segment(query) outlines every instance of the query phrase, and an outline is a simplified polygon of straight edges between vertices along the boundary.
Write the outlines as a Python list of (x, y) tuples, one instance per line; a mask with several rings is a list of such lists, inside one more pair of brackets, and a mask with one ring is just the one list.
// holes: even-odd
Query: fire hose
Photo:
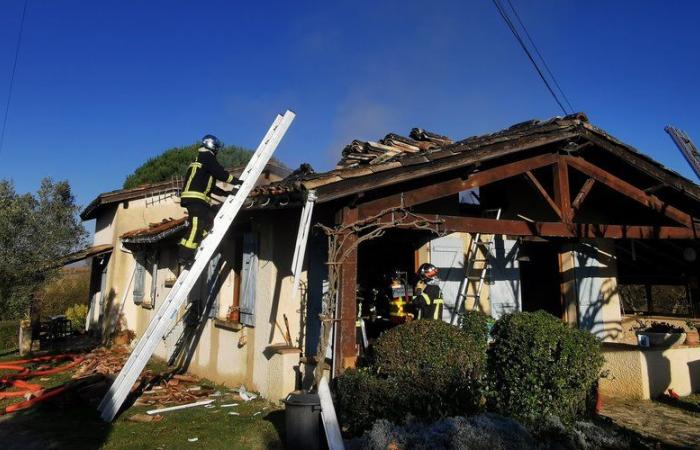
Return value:
[[(28, 398), (23, 402), (17, 403), (0, 410), (0, 415), (32, 407), (36, 404), (56, 396), (67, 390), (67, 384), (45, 390), (41, 385), (23, 381), (33, 377), (51, 375), (63, 372), (76, 366), (82, 362), (84, 358), (78, 355), (62, 354), (32, 358), (23, 360), (7, 361), (0, 364), (0, 370), (7, 370), (17, 372), (0, 379), (0, 399), (23, 397)], [(49, 367), (43, 365), (34, 370), (30, 369), (29, 365), (40, 364), (59, 363), (65, 361), (71, 361), (67, 364)], [(8, 388), (16, 388), (12, 391), (3, 391)]]

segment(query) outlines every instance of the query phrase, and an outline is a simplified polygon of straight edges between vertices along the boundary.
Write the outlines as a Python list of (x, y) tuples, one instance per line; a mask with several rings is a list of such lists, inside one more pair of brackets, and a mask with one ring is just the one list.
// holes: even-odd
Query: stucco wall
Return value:
[(605, 365), (603, 371), (607, 372), (607, 376), (601, 379), (599, 385), (601, 393), (605, 396), (621, 398), (638, 399), (646, 399), (655, 398), (670, 389), (682, 396), (688, 395), (694, 392), (700, 392), (700, 346), (693, 347), (683, 346), (675, 348), (657, 349), (643, 349), (625, 345), (614, 344), (604, 348)]

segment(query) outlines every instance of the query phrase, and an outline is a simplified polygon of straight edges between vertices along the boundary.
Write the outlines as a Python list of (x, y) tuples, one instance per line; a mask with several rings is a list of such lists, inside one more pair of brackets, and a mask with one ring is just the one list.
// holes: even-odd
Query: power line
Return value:
[(558, 89), (572, 113), (575, 111), (575, 110), (569, 101), (565, 93), (559, 84), (556, 78), (550, 69), (544, 58), (537, 47), (529, 33), (525, 25), (521, 19), (511, 0), (507, 0), (508, 3), (521, 27), (524, 31), (531, 45), (542, 62), (546, 71)]
[(28, 1), (29, 0), (25, 0), (21, 17), (20, 26), (15, 53), (14, 60), (11, 72), (11, 76), (8, 91), (7, 99), (2, 128), (0, 135), (0, 152), (1, 154), (4, 142), (5, 134), (9, 111), (15, 76), (16, 70), (22, 38)]
[(496, 0), (492, 0), (499, 13), (524, 51), (548, 90), (565, 115), (568, 113), (549, 83), (522, 39), (517, 30), (500, 3)]

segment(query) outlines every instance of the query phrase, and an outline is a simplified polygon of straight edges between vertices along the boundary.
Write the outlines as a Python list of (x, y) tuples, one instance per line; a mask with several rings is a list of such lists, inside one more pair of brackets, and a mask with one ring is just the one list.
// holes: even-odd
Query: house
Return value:
[[(497, 318), (506, 312), (544, 309), (572, 325), (589, 330), (603, 341), (609, 376), (600, 383), (607, 395), (648, 398), (670, 387), (683, 394), (700, 389), (700, 347), (685, 346), (663, 350), (637, 348), (630, 324), (653, 316), (683, 323), (699, 314), (700, 187), (590, 124), (581, 113), (544, 121), (528, 121), (491, 134), (456, 141), (416, 128), (407, 137), (391, 134), (376, 142), (355, 141), (346, 147), (336, 170), (318, 174), (306, 167), (254, 189), (188, 303), (176, 318), (156, 354), (197, 374), (230, 385), (244, 384), (271, 399), (280, 399), (296, 387), (311, 383), (313, 366), (323, 358), (335, 375), (355, 365), (363, 346), (356, 326), (364, 323), (369, 340), (388, 327), (386, 290), (391, 272), (413, 274), (422, 262), (432, 262), (439, 267), (446, 306), (442, 320), (453, 321), (459, 305), (457, 292), (466, 287), (465, 309), (479, 309)], [(176, 243), (186, 224), (173, 189), (167, 200), (158, 202), (161, 187), (144, 189), (136, 198), (122, 191), (100, 195), (83, 213), (83, 219), (96, 219), (95, 245), (112, 245), (111, 256), (96, 257), (93, 267), (100, 302), (93, 301), (93, 321), (104, 333), (117, 315), (122, 326), (140, 334), (174, 280)], [(291, 267), (301, 209), (311, 192), (316, 198), (300, 289), (293, 292)], [(484, 272), (485, 284), (465, 282), (465, 267), (470, 259)], [(478, 233), (481, 244), (470, 245)]]

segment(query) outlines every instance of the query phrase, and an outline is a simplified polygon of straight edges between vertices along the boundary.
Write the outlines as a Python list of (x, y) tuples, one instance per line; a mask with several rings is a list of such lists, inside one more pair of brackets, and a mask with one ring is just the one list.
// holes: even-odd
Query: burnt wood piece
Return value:
[(564, 157), (567, 163), (576, 169), (632, 199), (643, 205), (648, 207), (669, 218), (688, 227), (693, 227), (693, 220), (690, 215), (662, 201), (656, 196), (647, 194), (642, 190), (579, 157)]
[(560, 156), (557, 163), (553, 168), (554, 192), (555, 201), (561, 211), (562, 222), (567, 223), (573, 223), (573, 211), (571, 205), (570, 190), (568, 172), (568, 167), (565, 160)]
[(471, 174), (465, 179), (457, 178), (408, 191), (367, 202), (358, 206), (359, 216), (362, 219), (369, 217), (389, 208), (400, 206), (408, 207), (456, 194), (467, 189), (484, 186), (491, 183), (509, 178), (535, 169), (553, 164), (557, 161), (557, 155), (549, 154), (544, 154)]
[[(340, 374), (348, 367), (354, 367), (357, 355), (355, 322), (357, 312), (356, 308), (357, 272), (357, 256), (356, 235), (352, 234), (345, 241), (345, 245), (340, 254), (344, 254), (346, 249), (352, 249), (341, 265), (338, 302), (337, 325), (338, 332), (336, 336), (335, 354), (336, 360), (336, 375)], [(357, 222), (358, 212), (356, 208), (346, 208), (342, 209), (342, 223), (346, 225)]]
[(547, 134), (538, 134), (524, 137), (516, 142), (510, 141), (500, 141), (475, 148), (465, 144), (455, 144), (449, 148), (460, 153), (449, 158), (431, 161), (430, 163), (403, 167), (397, 161), (397, 167), (392, 170), (386, 169), (382, 166), (374, 166), (377, 173), (372, 176), (355, 178), (321, 186), (316, 187), (318, 197), (317, 204), (337, 199), (358, 192), (371, 190), (425, 176), (430, 176), (479, 162), (484, 163), (492, 159), (570, 139), (576, 135), (572, 131), (563, 130), (555, 135)]
[[(500, 219), (499, 220), (473, 217), (465, 217), (441, 215), (423, 215), (428, 219), (442, 222), (439, 226), (439, 232), (452, 233), (457, 232), (474, 233), (503, 234), (517, 236), (559, 237), (574, 238), (644, 239), (697, 239), (700, 235), (700, 227), (693, 229), (675, 226), (651, 226), (565, 223), (553, 222), (534, 222)], [(388, 213), (376, 219), (379, 224), (394, 223), (397, 228), (406, 228), (410, 229), (412, 225), (403, 223), (400, 215)]]
[(584, 201), (592, 189), (595, 182), (594, 178), (588, 178), (584, 183), (583, 187), (579, 191), (572, 203), (572, 208), (574, 209), (574, 213), (580, 209)]
[(525, 176), (531, 183), (540, 194), (544, 198), (560, 219), (562, 218), (562, 213), (560, 209), (539, 181), (532, 172), (528, 170), (525, 172)]

